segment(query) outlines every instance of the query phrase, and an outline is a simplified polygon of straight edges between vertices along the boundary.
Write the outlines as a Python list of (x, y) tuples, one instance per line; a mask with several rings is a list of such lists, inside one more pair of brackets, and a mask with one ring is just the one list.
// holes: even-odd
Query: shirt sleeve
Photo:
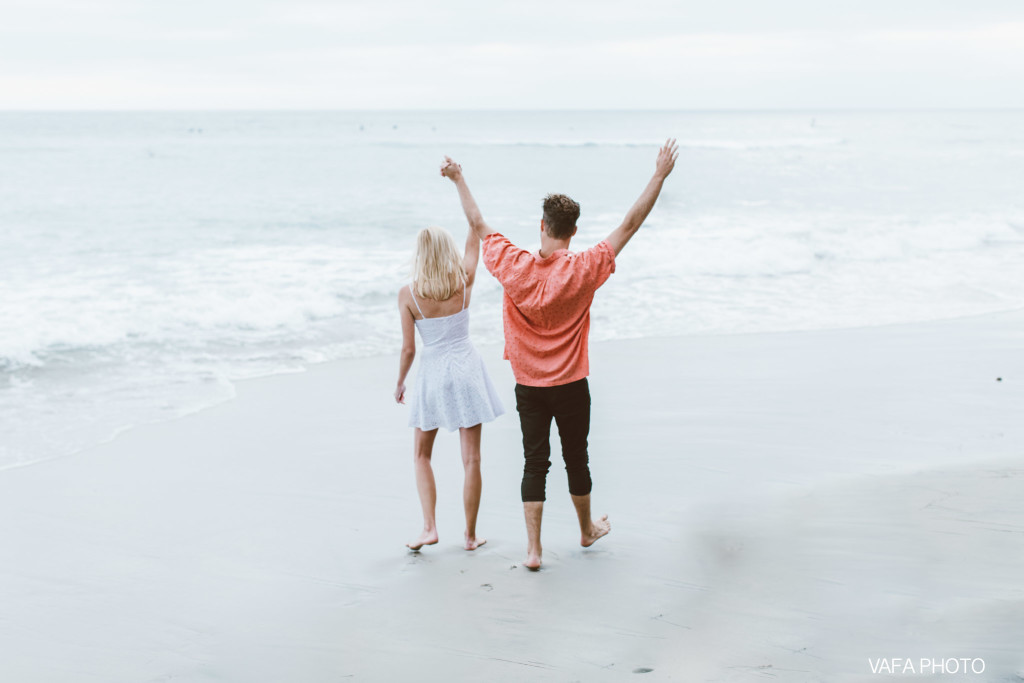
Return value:
[(615, 255), (613, 247), (605, 240), (579, 254), (584, 260), (586, 270), (590, 276), (593, 288), (597, 289), (607, 281), (611, 274), (615, 272)]
[(501, 234), (496, 232), (490, 234), (483, 240), (482, 247), (483, 262), (488, 271), (506, 288), (516, 280), (520, 271), (527, 266), (533, 259), (532, 255), (527, 251), (518, 247)]

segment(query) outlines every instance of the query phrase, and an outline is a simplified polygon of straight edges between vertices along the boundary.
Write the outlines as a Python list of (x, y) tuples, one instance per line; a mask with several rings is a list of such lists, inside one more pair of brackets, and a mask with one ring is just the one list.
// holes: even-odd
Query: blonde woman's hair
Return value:
[(413, 265), (413, 281), (416, 294), (424, 298), (440, 301), (444, 301), (455, 295), (461, 287), (465, 286), (468, 278), (463, 265), (463, 256), (459, 251), (452, 235), (445, 229), (438, 227), (426, 227), (418, 233)]

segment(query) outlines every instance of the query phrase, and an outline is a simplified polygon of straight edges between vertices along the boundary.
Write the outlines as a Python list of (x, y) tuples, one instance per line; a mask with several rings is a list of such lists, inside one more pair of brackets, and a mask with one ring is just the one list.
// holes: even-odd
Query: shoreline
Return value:
[[(166, 418), (140, 422), (119, 427), (107, 438), (84, 445), (69, 453), (9, 464), (0, 466), (0, 478), (5, 471), (29, 467), (53, 460), (76, 457), (115, 441), (123, 434), (134, 430), (168, 422), (174, 422), (217, 407), (236, 399), (240, 388), (251, 382), (258, 382), (269, 378), (316, 372), (318, 368), (340, 363), (347, 363), (398, 357), (396, 353), (379, 352), (363, 356), (348, 356), (310, 363), (302, 366), (261, 374), (246, 376), (236, 380), (226, 379), (226, 383), (232, 394), (217, 401), (186, 409), (181, 414)], [(612, 338), (589, 342), (592, 350), (607, 344), (630, 342), (728, 338), (737, 337), (771, 337), (780, 335), (819, 334), (911, 327), (926, 325), (938, 325), (1006, 316), (1024, 316), (1024, 305), (991, 312), (986, 312), (939, 319), (847, 327), (722, 333), (718, 332), (701, 332), (684, 335), (664, 335)], [(482, 354), (491, 351), (500, 358), (503, 343), (474, 345)], [(414, 363), (410, 376), (414, 374), (418, 363)]]
[(615, 681), (646, 668), (646, 680), (744, 680), (769, 674), (784, 681), (876, 681), (866, 658), (983, 656), (987, 681), (1024, 671), (1017, 649), (1024, 627), (1014, 616), (1023, 603), (1019, 533), (1024, 533), (1024, 427), (1019, 418), (1024, 402), (1024, 313), (945, 322), (833, 331), (605, 341), (591, 345), (591, 462), (595, 480), (594, 513), (611, 515), (612, 534), (583, 550), (555, 446), (544, 520), (544, 569), (535, 575), (519, 566), (526, 548), (518, 486), (522, 460), (510, 371), (497, 348), (481, 352), (507, 411), (482, 434), (484, 489), (479, 528), (488, 543), (473, 554), (462, 550), (461, 468), (456, 434), (439, 433), (434, 456), (441, 543), (416, 554), (402, 546), (420, 527), (406, 411), (390, 398), (396, 357), (331, 361), (304, 372), (239, 381), (236, 398), (183, 418), (139, 427), (85, 453), (3, 472), (0, 483), (0, 598), (6, 608), (0, 631), (11, 652), (0, 664), (2, 679), (48, 682), (169, 680), (204, 681), (466, 680)]

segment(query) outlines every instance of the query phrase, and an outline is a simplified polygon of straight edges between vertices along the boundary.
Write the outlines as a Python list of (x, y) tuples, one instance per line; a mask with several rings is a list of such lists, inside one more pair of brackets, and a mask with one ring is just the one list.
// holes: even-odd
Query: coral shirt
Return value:
[(590, 322), (590, 308), (595, 292), (615, 271), (615, 253), (607, 239), (580, 253), (559, 250), (544, 258), (516, 246), (500, 233), (492, 233), (483, 240), (483, 260), (486, 267), (503, 286), (503, 317), (505, 341), (504, 358), (509, 359), (517, 383), (535, 387), (558, 386), (585, 378), (589, 375), (588, 341)]

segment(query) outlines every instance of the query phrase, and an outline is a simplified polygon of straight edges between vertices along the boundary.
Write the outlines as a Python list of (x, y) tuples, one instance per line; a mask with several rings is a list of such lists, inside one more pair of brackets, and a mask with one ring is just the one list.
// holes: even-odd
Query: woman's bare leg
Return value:
[(422, 534), (415, 540), (406, 544), (411, 550), (419, 550), (422, 546), (436, 544), (438, 540), (435, 517), (436, 495), (436, 488), (431, 463), (432, 448), (438, 430), (425, 431), (416, 428), (414, 432), (414, 464), (417, 488), (423, 512), (424, 524)]
[(480, 466), (480, 448), (482, 429), (482, 424), (467, 428), (460, 428), (460, 437), (462, 457), (465, 471), (464, 486), (464, 504), (466, 520), (465, 541), (465, 550), (474, 550), (487, 541), (476, 536), (476, 525), (482, 489), (482, 480)]

